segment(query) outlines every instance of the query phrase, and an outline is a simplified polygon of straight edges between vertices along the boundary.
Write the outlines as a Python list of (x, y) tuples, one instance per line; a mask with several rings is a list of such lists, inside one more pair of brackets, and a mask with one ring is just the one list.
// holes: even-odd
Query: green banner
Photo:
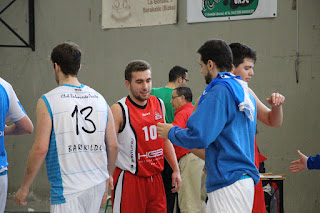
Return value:
[(217, 17), (234, 16), (250, 15), (254, 13), (258, 5), (259, 1), (260, 0), (202, 0), (202, 14), (207, 18)]

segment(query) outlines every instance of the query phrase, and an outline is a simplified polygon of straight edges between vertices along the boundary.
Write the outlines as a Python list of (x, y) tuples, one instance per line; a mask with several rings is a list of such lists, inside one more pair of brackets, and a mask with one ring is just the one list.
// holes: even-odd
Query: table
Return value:
[(266, 183), (276, 183), (279, 189), (279, 207), (280, 213), (284, 213), (284, 208), (283, 195), (284, 197), (283, 188), (283, 181), (285, 180), (285, 176), (284, 174), (278, 175), (274, 175), (271, 173), (261, 173), (260, 176), (261, 180), (263, 184)]

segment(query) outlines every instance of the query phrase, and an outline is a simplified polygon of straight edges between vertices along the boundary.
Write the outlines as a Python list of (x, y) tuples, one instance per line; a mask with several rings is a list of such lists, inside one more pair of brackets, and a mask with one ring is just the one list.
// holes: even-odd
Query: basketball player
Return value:
[(81, 51), (78, 45), (70, 42), (65, 42), (55, 47), (51, 54), (51, 60), (53, 64), (55, 78), (59, 86), (42, 96), (39, 100), (37, 106), (37, 128), (35, 140), (28, 159), (25, 175), (21, 186), (15, 196), (15, 201), (20, 205), (26, 205), (25, 200), (29, 193), (29, 189), (41, 166), (46, 157), (46, 162), (48, 177), (51, 187), (51, 207), (50, 212), (79, 212), (83, 213), (92, 212), (99, 212), (101, 201), (104, 202), (107, 198), (109, 179), (112, 185), (112, 175), (118, 151), (117, 142), (111, 110), (103, 97), (97, 92), (91, 88), (80, 83), (76, 77), (81, 66)]
[(156, 126), (158, 122), (164, 123), (165, 113), (165, 108), (162, 100), (150, 94), (152, 85), (151, 76), (151, 67), (147, 62), (140, 60), (136, 60), (129, 63), (125, 70), (125, 74), (126, 86), (130, 92), (128, 96), (123, 98), (111, 107), (114, 116), (116, 133), (118, 133), (119, 151), (114, 174), (114, 181), (115, 185), (112, 193), (113, 213), (138, 213), (143, 212), (162, 213), (166, 213), (166, 198), (161, 173), (164, 166), (164, 156), (173, 169), (172, 180), (172, 186), (176, 186), (171, 191), (176, 192), (180, 187), (181, 179), (176, 157), (172, 144), (168, 141), (158, 137)]

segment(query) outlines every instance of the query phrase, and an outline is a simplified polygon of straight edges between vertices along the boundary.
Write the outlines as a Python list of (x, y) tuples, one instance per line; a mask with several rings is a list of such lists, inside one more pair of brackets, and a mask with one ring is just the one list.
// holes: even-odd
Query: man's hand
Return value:
[(174, 171), (172, 174), (172, 187), (175, 187), (171, 189), (172, 194), (173, 193), (177, 192), (180, 188), (182, 183), (180, 173), (179, 171)]
[(22, 206), (26, 206), (27, 205), (27, 201), (26, 203), (25, 200), (28, 196), (29, 192), (29, 188), (24, 188), (20, 187), (18, 191), (16, 193), (14, 199), (17, 204)]
[(157, 126), (157, 130), (159, 137), (166, 139), (168, 139), (168, 134), (169, 130), (174, 126), (172, 124), (162, 123), (158, 123)]
[(110, 176), (108, 180), (106, 180), (106, 188), (102, 199), (101, 206), (105, 206), (106, 202), (108, 198), (108, 188), (110, 187), (111, 190), (113, 190), (113, 177)]
[(284, 103), (285, 99), (286, 98), (282, 95), (278, 93), (272, 93), (269, 99), (268, 97), (266, 100), (270, 105), (275, 106), (280, 106)]
[(289, 168), (292, 173), (296, 173), (307, 169), (307, 161), (308, 157), (303, 154), (298, 150), (297, 151), (298, 156), (299, 154), (300, 159), (296, 160), (291, 162), (292, 165), (289, 167), (291, 168)]

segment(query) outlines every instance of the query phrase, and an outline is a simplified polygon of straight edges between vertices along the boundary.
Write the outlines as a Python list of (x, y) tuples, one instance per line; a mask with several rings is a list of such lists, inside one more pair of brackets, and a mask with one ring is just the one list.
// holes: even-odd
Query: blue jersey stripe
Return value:
[(66, 201), (63, 195), (63, 189), (62, 180), (57, 150), (54, 127), (52, 130), (50, 142), (49, 146), (49, 150), (46, 157), (46, 161), (47, 173), (49, 181), (51, 184), (51, 203), (54, 204), (58, 204), (65, 203)]
[(3, 167), (7, 167), (8, 165), (7, 159), (7, 155), (4, 144), (4, 135), (5, 121), (7, 113), (9, 109), (9, 98), (7, 93), (4, 87), (0, 84), (0, 169)]
[(47, 99), (43, 94), (41, 97), (44, 101), (48, 109), (48, 111), (50, 115), (52, 121), (53, 121), (53, 117), (51, 108), (49, 103)]
[[(58, 204), (65, 203), (66, 201), (63, 195), (63, 189), (61, 173), (59, 163), (57, 150), (54, 127), (52, 129), (48, 153), (47, 152), (46, 161), (47, 173), (49, 181), (51, 184), (51, 203), (54, 204)], [(53, 123), (53, 117), (51, 108), (49, 103), (47, 99), (43, 94), (41, 97), (44, 101), (46, 105), (52, 121)]]

